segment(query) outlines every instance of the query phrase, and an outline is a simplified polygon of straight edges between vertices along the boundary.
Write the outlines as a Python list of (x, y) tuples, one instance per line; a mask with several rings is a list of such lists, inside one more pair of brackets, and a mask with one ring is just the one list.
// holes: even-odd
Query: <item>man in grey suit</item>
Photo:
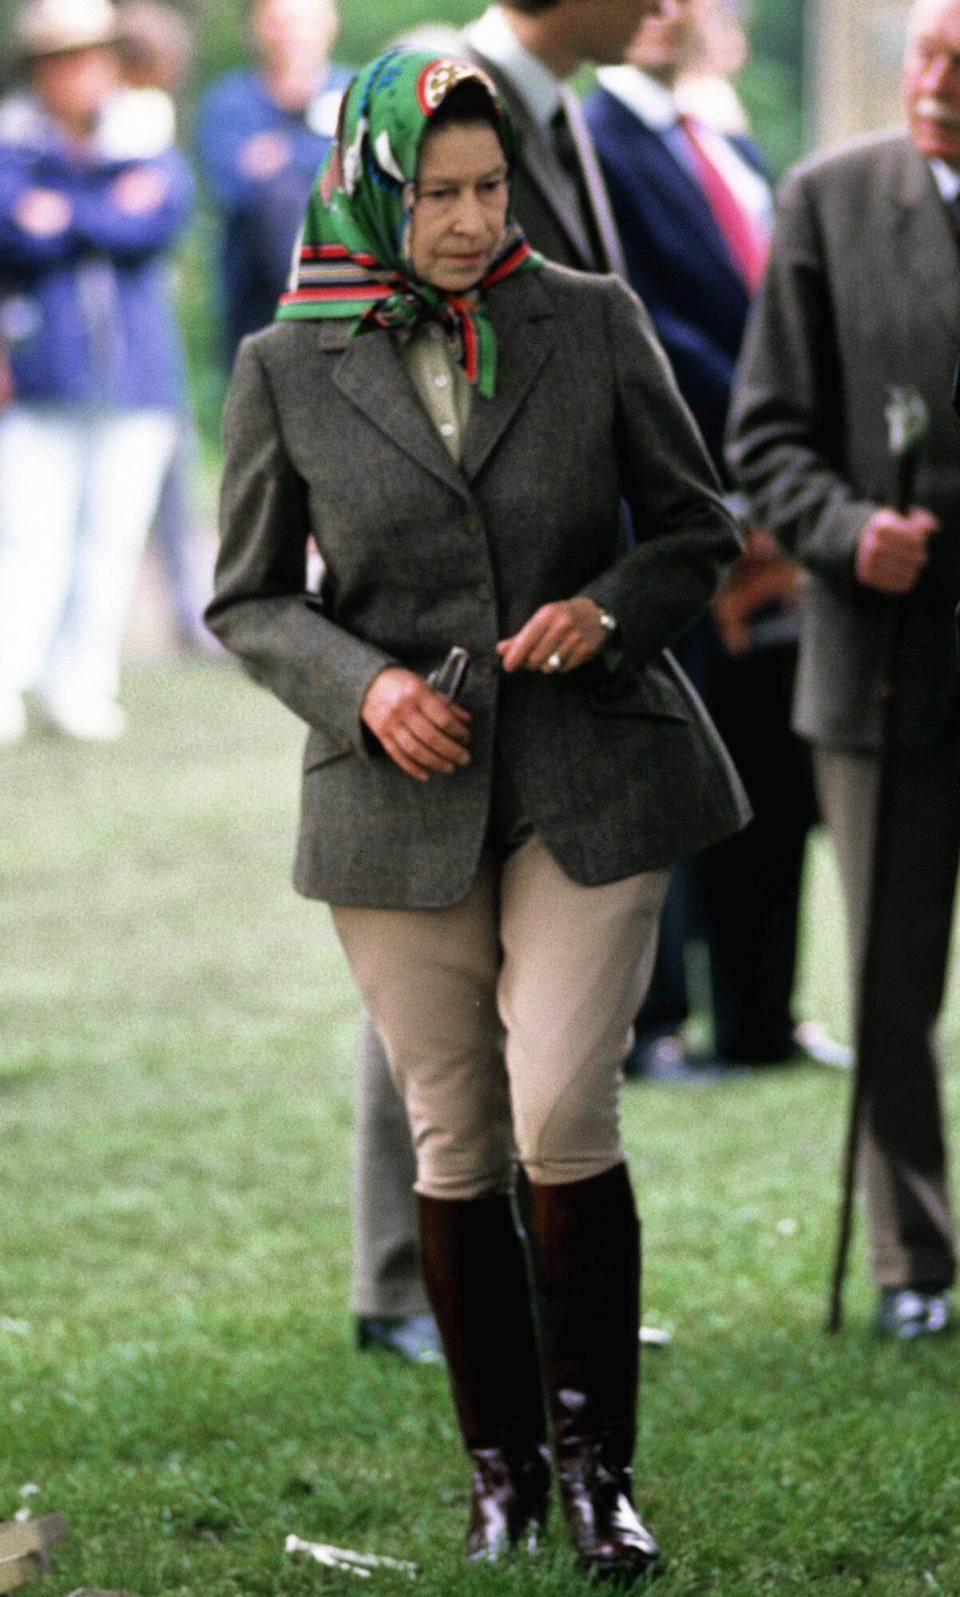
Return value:
[[(865, 1086), (860, 1153), (867, 1192), (874, 1278), (880, 1290), (877, 1329), (903, 1338), (931, 1334), (946, 1326), (956, 1260), (933, 1033), (941, 1006), (960, 847), (960, 694), (951, 620), (960, 594), (960, 447), (949, 395), (960, 336), (960, 250), (955, 219), (960, 201), (960, 0), (915, 0), (902, 76), (908, 131), (866, 138), (803, 164), (786, 181), (779, 209), (769, 273), (749, 331), (733, 413), (731, 459), (758, 515), (810, 571), (809, 608), (798, 682), (796, 721), (813, 745), (823, 811), (836, 844), (847, 905), (855, 980), (862, 968), (869, 934), (871, 974), (861, 1019), (861, 1063)], [(931, 418), (912, 506), (905, 514), (891, 507), (892, 475), (884, 413), (891, 384), (916, 389)], [(872, 856), (880, 818), (882, 845)]]
[[(565, 80), (586, 62), (619, 63), (643, 16), (661, 10), (661, 0), (513, 0), (511, 4), (493, 5), (463, 33), (467, 53), (490, 73), (510, 109), (519, 141), (513, 208), (531, 244), (552, 260), (577, 270), (625, 273), (622, 251), (599, 166), (577, 101)], [(415, 1219), (412, 1190), (415, 1170), (403, 1108), (389, 1075), (383, 1050), (372, 1027), (366, 1022), (357, 1063), (356, 1148), (354, 1171), (354, 1301), (359, 1345), (385, 1347), (416, 1358), (430, 1355), (433, 1345), (425, 1298), (416, 1268)]]
[(514, 0), (509, 4), (493, 4), (463, 32), (469, 54), (493, 76), (513, 118), (520, 146), (515, 188), (515, 211), (530, 241), (547, 258), (574, 269), (617, 273), (626, 277), (624, 257), (596, 154), (577, 99), (565, 81), (585, 63), (620, 63), (643, 16), (661, 11), (659, 0)]

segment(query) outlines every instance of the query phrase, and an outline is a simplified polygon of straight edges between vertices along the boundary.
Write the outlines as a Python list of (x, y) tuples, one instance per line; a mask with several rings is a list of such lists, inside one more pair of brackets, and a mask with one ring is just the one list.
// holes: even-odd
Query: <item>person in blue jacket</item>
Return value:
[(143, 545), (175, 439), (182, 380), (166, 255), (192, 213), (192, 181), (185, 161), (172, 147), (154, 159), (132, 156), (125, 142), (126, 117), (112, 115), (119, 78), (111, 0), (27, 0), (15, 21), (22, 87), (0, 103), (0, 330), (10, 367), (12, 394), (0, 418), (0, 744), (16, 742), (26, 729), (23, 692), (36, 688), (48, 718), (63, 732), (82, 738), (114, 739), (126, 724), (117, 699), (120, 648)]
[(329, 56), (340, 24), (335, 0), (251, 0), (249, 24), (256, 60), (251, 68), (229, 72), (214, 82), (202, 98), (197, 113), (196, 154), (207, 188), (223, 219), (221, 282), (227, 362), (231, 364), (240, 339), (270, 322), (289, 273), (293, 248), (313, 180), (335, 133), (341, 98), (351, 73), (330, 63)]

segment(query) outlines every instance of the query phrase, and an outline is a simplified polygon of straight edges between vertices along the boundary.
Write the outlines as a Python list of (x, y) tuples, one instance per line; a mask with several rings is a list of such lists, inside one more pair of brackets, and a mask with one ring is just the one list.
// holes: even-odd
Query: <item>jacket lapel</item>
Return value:
[(538, 125), (524, 113), (520, 136), (524, 170), (528, 182), (537, 189), (586, 268), (594, 265), (594, 251), (580, 217), (578, 198), (575, 186), (561, 165), (552, 146)]
[(555, 346), (556, 334), (550, 323), (554, 316), (553, 308), (536, 274), (510, 279), (490, 292), (488, 302), (490, 315), (497, 341), (497, 369), (496, 390), (493, 399), (474, 398), (464, 440), (462, 471), (468, 482), (475, 479), (515, 417)]
[(894, 211), (894, 221), (906, 273), (922, 292), (923, 300), (934, 307), (954, 341), (960, 336), (960, 246), (948, 210), (940, 196), (926, 160), (905, 139), (897, 205)]
[(592, 209), (594, 221), (605, 258), (604, 269), (626, 278), (626, 266), (622, 247), (599, 161), (577, 97), (568, 88), (563, 91), (563, 101), (568, 123), (577, 151), (584, 179), (587, 200)]
[(369, 421), (426, 470), (462, 497), (468, 497), (468, 490), (463, 476), (437, 434), (415, 390), (394, 337), (386, 329), (376, 329), (352, 338), (344, 330), (341, 338), (326, 330), (323, 339), (323, 349), (339, 355), (333, 376), (336, 387)]

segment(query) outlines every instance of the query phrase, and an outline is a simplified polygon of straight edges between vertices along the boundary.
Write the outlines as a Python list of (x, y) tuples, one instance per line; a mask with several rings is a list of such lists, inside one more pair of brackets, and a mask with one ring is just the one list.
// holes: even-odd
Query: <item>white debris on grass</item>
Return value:
[(306, 1541), (292, 1534), (286, 1537), (285, 1550), (287, 1554), (304, 1553), (326, 1568), (351, 1573), (362, 1579), (369, 1579), (375, 1570), (381, 1568), (402, 1572), (413, 1578), (418, 1573), (416, 1565), (383, 1555), (365, 1554), (325, 1544)]
[(639, 1331), (639, 1341), (641, 1345), (654, 1348), (665, 1348), (670, 1346), (672, 1342), (672, 1331), (666, 1328), (649, 1324), (641, 1324)]

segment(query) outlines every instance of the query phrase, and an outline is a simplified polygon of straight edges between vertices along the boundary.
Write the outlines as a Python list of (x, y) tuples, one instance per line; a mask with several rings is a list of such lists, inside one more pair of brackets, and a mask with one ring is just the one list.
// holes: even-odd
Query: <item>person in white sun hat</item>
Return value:
[(181, 373), (164, 257), (191, 215), (192, 181), (184, 158), (171, 148), (151, 159), (124, 149), (108, 136), (109, 108), (119, 84), (115, 10), (108, 0), (28, 0), (14, 20), (18, 88), (0, 104), (0, 332), (10, 368), (12, 392), (0, 418), (0, 746), (17, 742), (28, 727), (23, 693), (35, 689), (46, 718), (68, 736), (101, 740), (117, 738), (126, 724), (117, 697), (120, 648), (140, 555), (175, 439)]

